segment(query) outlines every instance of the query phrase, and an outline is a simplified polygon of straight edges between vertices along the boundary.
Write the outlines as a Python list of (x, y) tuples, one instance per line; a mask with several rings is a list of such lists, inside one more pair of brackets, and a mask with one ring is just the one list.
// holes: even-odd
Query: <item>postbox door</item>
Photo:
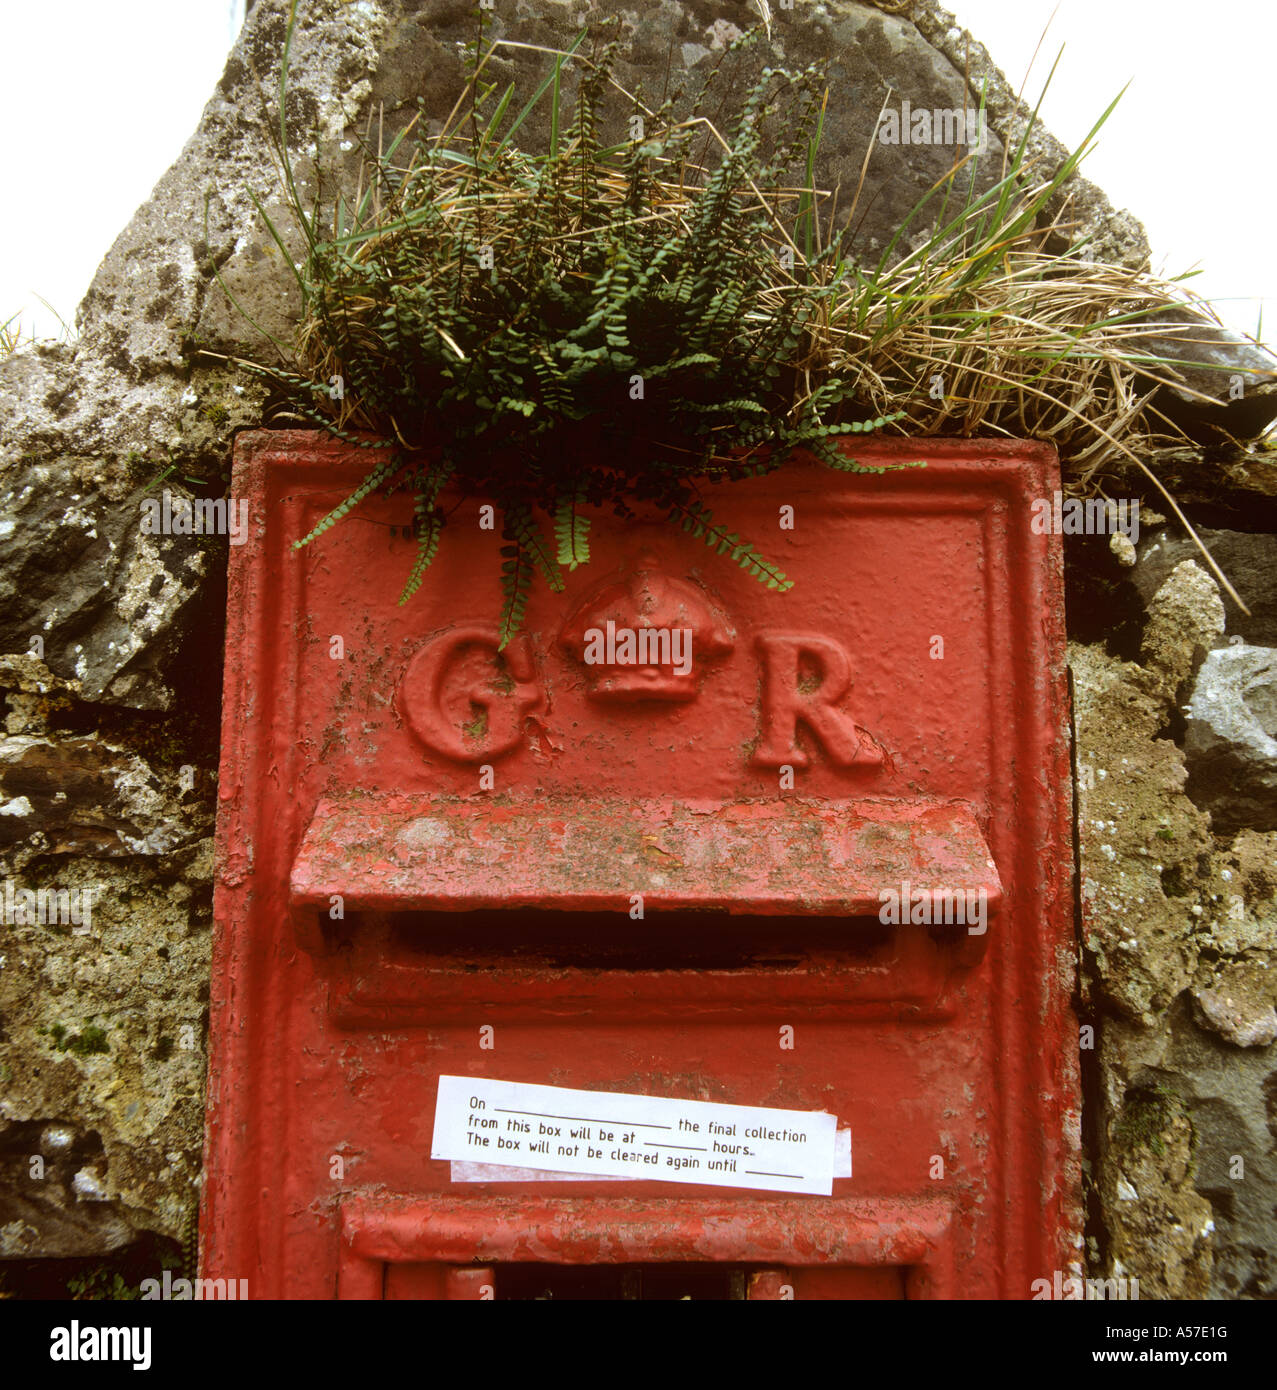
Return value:
[[(799, 465), (716, 494), (715, 514), (775, 557), (795, 586), (775, 594), (669, 526), (598, 519), (591, 563), (570, 574), (564, 594), (534, 593), (520, 638), (498, 650), (498, 535), (480, 528), (477, 499), (454, 499), (431, 581), (401, 608), (403, 499), (380, 499), (300, 553), (291, 544), (348, 493), (369, 459), (307, 433), (240, 436), (234, 489), (251, 500), (249, 541), (232, 554), (217, 888), (204, 1259), (210, 1277), (253, 1277), (265, 1296), (446, 1296), (471, 1269), (601, 1262), (572, 1232), (614, 1232), (668, 1201), (674, 1229), (750, 1225), (749, 1243), (724, 1235), (710, 1259), (755, 1277), (788, 1270), (797, 1296), (838, 1297), (899, 1281), (908, 1296), (1019, 1297), (1075, 1255), (1078, 1173), (1067, 743), (1059, 557), (1055, 539), (1033, 530), (1031, 504), (1058, 484), (1052, 452), (1020, 444), (874, 443), (857, 450), (865, 464), (926, 460), (926, 467), (862, 478)], [(430, 1158), (441, 1074), (829, 1112), (851, 1133), (853, 1165), (827, 1198), (780, 1199), (688, 1183), (519, 1179)], [(585, 634), (639, 624), (650, 603), (681, 614), (699, 640), (687, 669), (638, 672), (615, 660), (585, 660)], [(637, 1268), (705, 1259), (703, 1249), (654, 1246), (636, 1227), (623, 1262)], [(979, 924), (928, 921), (940, 892), (985, 894)], [(895, 923), (875, 913), (882, 888), (897, 892)], [(810, 1221), (812, 1247), (792, 1244)]]

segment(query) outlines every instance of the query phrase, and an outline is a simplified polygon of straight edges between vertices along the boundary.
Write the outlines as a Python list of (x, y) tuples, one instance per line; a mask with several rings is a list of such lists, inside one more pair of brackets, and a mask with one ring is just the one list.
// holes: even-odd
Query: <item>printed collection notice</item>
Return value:
[(837, 1117), (826, 1112), (784, 1110), (440, 1075), (431, 1157), (435, 1159), (501, 1164), (590, 1176), (615, 1176), (822, 1195), (832, 1194)]

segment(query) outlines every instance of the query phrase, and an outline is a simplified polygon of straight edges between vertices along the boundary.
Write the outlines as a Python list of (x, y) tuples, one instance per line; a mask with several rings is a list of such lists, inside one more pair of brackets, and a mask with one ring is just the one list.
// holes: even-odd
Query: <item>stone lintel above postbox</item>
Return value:
[(804, 800), (710, 802), (531, 796), (514, 799), (444, 799), (405, 794), (370, 794), (320, 800), (291, 871), (290, 902), (304, 940), (317, 945), (316, 921), (339, 898), (344, 911), (408, 912), (513, 909), (628, 912), (639, 894), (646, 909), (717, 911), (741, 916), (877, 917), (895, 893), (900, 922), (950, 922), (978, 899), (983, 919), (1000, 904), (1002, 889), (996, 866), (972, 808), (964, 802)]

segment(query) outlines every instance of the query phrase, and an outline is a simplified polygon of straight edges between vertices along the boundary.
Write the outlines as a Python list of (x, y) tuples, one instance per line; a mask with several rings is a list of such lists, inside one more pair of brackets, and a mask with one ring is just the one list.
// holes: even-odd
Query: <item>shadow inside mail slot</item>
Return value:
[(874, 917), (818, 918), (750, 917), (719, 912), (649, 911), (637, 922), (624, 914), (511, 909), (450, 913), (369, 913), (347, 933), (353, 946), (403, 960), (434, 958), (460, 969), (484, 970), (499, 966), (657, 971), (711, 969), (810, 968), (823, 965), (882, 969), (899, 960), (902, 935), (914, 949), (946, 955), (953, 933), (891, 927)]

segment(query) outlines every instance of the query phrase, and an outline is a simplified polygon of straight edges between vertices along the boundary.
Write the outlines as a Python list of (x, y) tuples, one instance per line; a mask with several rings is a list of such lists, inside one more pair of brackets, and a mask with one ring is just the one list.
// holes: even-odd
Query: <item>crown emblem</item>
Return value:
[(568, 620), (559, 638), (560, 647), (585, 667), (590, 698), (619, 702), (684, 702), (697, 698), (701, 676), (708, 666), (733, 651), (735, 633), (700, 588), (689, 580), (670, 577), (657, 570), (649, 556), (642, 558), (635, 572), (594, 592), (581, 603)]

